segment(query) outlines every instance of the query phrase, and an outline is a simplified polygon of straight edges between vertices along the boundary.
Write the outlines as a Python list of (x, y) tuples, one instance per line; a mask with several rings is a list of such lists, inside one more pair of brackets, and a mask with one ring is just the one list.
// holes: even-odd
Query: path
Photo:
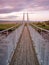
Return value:
[(32, 43), (29, 33), (27, 27), (24, 27), (24, 29), (20, 42), (17, 47), (14, 58), (11, 63), (10, 65), (39, 65), (36, 57)]

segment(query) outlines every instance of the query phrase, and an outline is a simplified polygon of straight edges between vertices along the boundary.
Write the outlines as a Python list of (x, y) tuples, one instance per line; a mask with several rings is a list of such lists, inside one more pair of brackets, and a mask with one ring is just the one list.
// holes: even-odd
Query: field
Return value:
[(14, 26), (16, 26), (16, 28), (20, 26), (20, 24), (18, 23), (14, 24), (12, 23), (10, 24), (0, 24), (0, 31), (5, 30)]
[(44, 29), (49, 30), (49, 21), (47, 22), (39, 22), (31, 23), (31, 26), (33, 24), (39, 27)]
[[(48, 41), (49, 44), (49, 31), (48, 33), (49, 29), (49, 21), (47, 22), (40, 22), (30, 23), (30, 24), (41, 36)], [(48, 30), (48, 31), (47, 32), (47, 30)], [(38, 38), (38, 37), (37, 36), (37, 38)]]

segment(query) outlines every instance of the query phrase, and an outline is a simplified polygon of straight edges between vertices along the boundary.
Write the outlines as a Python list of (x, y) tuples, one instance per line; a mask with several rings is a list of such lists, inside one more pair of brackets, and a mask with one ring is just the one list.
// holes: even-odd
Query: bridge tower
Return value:
[(27, 22), (29, 22), (29, 16), (27, 12)]
[(23, 23), (25, 20), (25, 13), (23, 13)]
[[(28, 11), (27, 13), (23, 13), (23, 22), (26, 22), (24, 21), (29, 22), (29, 18)], [(26, 19), (25, 17), (26, 15)]]

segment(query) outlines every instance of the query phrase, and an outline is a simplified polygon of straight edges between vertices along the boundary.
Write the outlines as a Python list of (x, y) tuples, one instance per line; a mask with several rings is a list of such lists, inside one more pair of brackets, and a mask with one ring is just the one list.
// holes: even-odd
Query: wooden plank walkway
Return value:
[(11, 65), (39, 65), (36, 55), (34, 50), (30, 36), (28, 31), (27, 26), (23, 28), (25, 29), (24, 30), (22, 36), (20, 40), (20, 42), (17, 47), (15, 54), (10, 64)]

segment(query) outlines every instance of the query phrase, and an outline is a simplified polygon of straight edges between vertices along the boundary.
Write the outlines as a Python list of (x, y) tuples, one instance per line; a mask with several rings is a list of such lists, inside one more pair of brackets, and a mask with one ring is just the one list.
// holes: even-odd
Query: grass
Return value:
[(10, 28), (14, 26), (16, 26), (17, 29), (20, 25), (21, 24), (16, 23), (18, 24), (0, 24), (0, 31)]
[(33, 24), (39, 27), (44, 29), (49, 30), (49, 24), (48, 24), (44, 22), (34, 22), (36, 23), (31, 23), (31, 26)]

